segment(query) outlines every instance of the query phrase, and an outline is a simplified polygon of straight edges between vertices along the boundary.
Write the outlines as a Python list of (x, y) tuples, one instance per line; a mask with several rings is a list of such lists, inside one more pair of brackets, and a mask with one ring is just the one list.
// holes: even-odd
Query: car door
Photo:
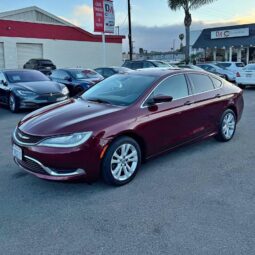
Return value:
[(8, 85), (6, 78), (3, 72), (0, 72), (0, 102), (3, 103), (8, 103), (9, 88)]
[[(198, 125), (199, 134), (204, 135), (209, 134), (213, 132), (217, 129), (217, 124), (222, 113), (222, 102), (224, 99), (219, 84), (222, 84), (222, 81), (211, 77), (210, 75), (198, 73), (190, 73), (187, 75), (190, 81), (194, 98), (194, 103), (193, 101), (194, 109), (194, 118)], [(219, 80), (217, 85), (214, 84), (213, 79)]]
[[(193, 97), (191, 94), (188, 83), (184, 74), (179, 74), (167, 78), (161, 82), (149, 96), (142, 106), (142, 123), (140, 126), (140, 130), (142, 137), (144, 137), (146, 141), (149, 141), (148, 154), (152, 155), (160, 151), (163, 151), (171, 147), (173, 147), (193, 138), (197, 135), (197, 124), (193, 119)], [(153, 97), (159, 95), (167, 95), (173, 97), (173, 101), (150, 106), (148, 103)]]

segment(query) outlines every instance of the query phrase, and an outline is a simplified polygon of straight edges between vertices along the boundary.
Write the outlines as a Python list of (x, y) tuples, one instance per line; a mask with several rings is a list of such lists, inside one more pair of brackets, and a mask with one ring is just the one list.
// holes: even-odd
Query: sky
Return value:
[[(132, 12), (132, 22), (134, 46), (134, 50), (137, 51), (141, 48), (148, 50), (163, 51), (167, 51), (174, 47), (178, 48), (180, 42), (178, 38), (179, 34), (184, 32), (183, 22), (184, 14), (182, 10), (174, 12), (169, 9), (167, 4), (167, 0), (131, 0)], [(216, 0), (215, 2), (192, 11), (192, 17), (193, 21), (191, 30), (199, 30), (203, 28), (237, 24), (255, 23), (255, 0)], [(81, 27), (90, 32), (93, 32), (93, 0), (4, 0), (0, 0), (0, 12), (22, 8), (35, 5), (76, 25)], [(127, 36), (128, 32), (127, 20), (127, 0), (114, 0), (115, 13), (116, 19), (116, 26), (120, 26), (120, 34)], [(123, 50), (127, 50), (127, 40), (125, 40)]]

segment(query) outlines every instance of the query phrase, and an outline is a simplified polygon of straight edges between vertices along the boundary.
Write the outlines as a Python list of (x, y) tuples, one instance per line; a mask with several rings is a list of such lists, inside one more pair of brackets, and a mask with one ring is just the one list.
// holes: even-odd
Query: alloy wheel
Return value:
[(235, 116), (230, 112), (228, 113), (224, 116), (224, 118), (222, 124), (222, 130), (223, 134), (227, 140), (231, 139), (233, 137), (235, 130), (236, 123)]
[(120, 181), (125, 181), (131, 177), (134, 173), (137, 167), (138, 163), (138, 152), (134, 145), (128, 143), (124, 143), (115, 150), (111, 159), (111, 172), (115, 180)]

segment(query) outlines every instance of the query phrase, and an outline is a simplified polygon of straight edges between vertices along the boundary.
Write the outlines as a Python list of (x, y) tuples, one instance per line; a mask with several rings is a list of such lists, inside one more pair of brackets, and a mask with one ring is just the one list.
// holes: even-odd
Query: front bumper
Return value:
[(67, 95), (63, 95), (61, 96), (49, 98), (45, 97), (40, 97), (40, 96), (33, 98), (19, 98), (19, 108), (22, 109), (38, 108), (51, 104), (63, 101), (69, 98), (69, 96)]
[[(100, 143), (98, 139), (92, 137), (85, 143), (78, 147), (68, 148), (55, 148), (39, 146), (34, 142), (37, 137), (33, 137), (33, 144), (26, 144), (18, 139), (17, 139), (16, 130), (13, 135), (12, 143), (21, 149), (22, 153), (21, 160), (14, 156), (14, 160), (17, 165), (32, 174), (42, 179), (63, 181), (80, 179), (88, 181), (96, 181), (100, 175), (101, 163), (100, 156), (104, 147)], [(21, 133), (25, 136), (27, 134)]]

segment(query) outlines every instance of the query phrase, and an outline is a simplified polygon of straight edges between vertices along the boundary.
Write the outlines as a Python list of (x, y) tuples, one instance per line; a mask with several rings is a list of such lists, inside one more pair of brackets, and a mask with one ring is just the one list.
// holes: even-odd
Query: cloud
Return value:
[(85, 4), (83, 5), (78, 5), (74, 6), (74, 7), (69, 16), (70, 17), (60, 17), (63, 19), (77, 26), (83, 27), (85, 29), (89, 31), (92, 31), (93, 27), (93, 9), (92, 7)]

